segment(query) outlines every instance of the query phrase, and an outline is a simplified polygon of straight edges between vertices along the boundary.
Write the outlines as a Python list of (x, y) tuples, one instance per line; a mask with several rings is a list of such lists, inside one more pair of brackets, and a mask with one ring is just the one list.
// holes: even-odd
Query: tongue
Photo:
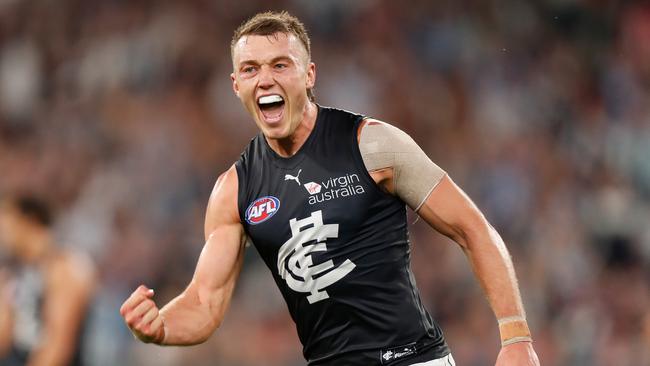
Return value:
[(261, 107), (261, 111), (265, 119), (269, 119), (273, 120), (277, 119), (281, 116), (284, 106), (284, 104), (274, 104), (274, 105), (262, 108)]

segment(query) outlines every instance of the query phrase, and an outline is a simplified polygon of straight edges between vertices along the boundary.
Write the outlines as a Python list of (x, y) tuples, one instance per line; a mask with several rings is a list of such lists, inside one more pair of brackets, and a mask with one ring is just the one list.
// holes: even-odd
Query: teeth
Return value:
[(283, 98), (279, 95), (268, 95), (259, 98), (258, 103), (262, 105), (265, 104), (269, 104), (283, 101)]

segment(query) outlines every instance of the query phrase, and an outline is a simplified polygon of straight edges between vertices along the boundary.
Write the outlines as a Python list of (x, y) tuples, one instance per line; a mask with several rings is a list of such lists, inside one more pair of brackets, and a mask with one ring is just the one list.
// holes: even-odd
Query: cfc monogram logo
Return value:
[(290, 219), (291, 238), (284, 243), (278, 253), (278, 270), (280, 275), (291, 289), (298, 292), (311, 294), (306, 297), (310, 304), (330, 298), (325, 288), (342, 279), (355, 268), (355, 264), (347, 259), (339, 266), (335, 268), (332, 259), (319, 264), (313, 264), (311, 252), (323, 252), (328, 250), (325, 241), (329, 238), (338, 238), (338, 224), (323, 224), (322, 211), (313, 212), (309, 217), (300, 220)]

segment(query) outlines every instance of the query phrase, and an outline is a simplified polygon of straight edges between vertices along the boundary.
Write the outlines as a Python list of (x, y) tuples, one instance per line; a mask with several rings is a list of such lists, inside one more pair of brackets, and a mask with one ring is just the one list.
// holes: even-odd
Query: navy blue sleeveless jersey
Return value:
[(303, 353), (310, 365), (406, 365), (445, 356), (449, 351), (440, 329), (423, 307), (410, 267), (410, 254), (405, 205), (401, 200), (380, 190), (365, 168), (358, 148), (357, 133), (362, 116), (339, 110), (319, 106), (315, 126), (303, 146), (292, 157), (283, 158), (272, 150), (261, 133), (253, 139), (236, 163), (239, 183), (238, 203), (240, 216), (246, 232), (271, 272), (286, 302), (303, 346)]

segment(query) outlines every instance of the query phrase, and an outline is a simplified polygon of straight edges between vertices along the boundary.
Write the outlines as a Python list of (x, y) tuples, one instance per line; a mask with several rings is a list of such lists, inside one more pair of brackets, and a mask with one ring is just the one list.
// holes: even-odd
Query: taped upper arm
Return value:
[(392, 169), (392, 181), (393, 193), (399, 197), (410, 207), (415, 211), (419, 209), (431, 192), (447, 173), (435, 164), (409, 135), (397, 128), (387, 123), (375, 120), (368, 120), (365, 124), (360, 127), (359, 140), (359, 146), (362, 158), (367, 170), (371, 172), (386, 169)]

